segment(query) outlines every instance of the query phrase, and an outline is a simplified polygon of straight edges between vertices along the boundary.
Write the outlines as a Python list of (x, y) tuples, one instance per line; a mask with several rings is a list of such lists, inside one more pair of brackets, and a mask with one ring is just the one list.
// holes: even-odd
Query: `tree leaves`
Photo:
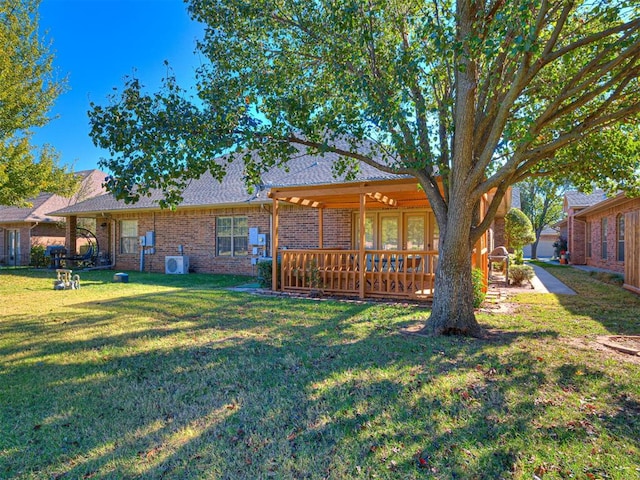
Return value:
[(65, 84), (55, 79), (52, 66), (53, 56), (49, 53), (47, 45), (43, 44), (38, 33), (37, 0), (7, 0), (0, 3), (0, 37), (1, 41), (0, 60), (0, 205), (24, 206), (28, 204), (28, 199), (35, 197), (42, 191), (71, 196), (77, 185), (76, 180), (68, 170), (58, 166), (57, 157), (51, 147), (37, 149), (31, 145), (32, 128), (48, 123), (47, 113)]

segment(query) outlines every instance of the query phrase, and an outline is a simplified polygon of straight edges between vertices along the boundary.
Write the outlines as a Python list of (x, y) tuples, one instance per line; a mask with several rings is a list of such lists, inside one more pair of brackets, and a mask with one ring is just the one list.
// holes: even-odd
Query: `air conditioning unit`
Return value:
[(189, 256), (165, 256), (165, 274), (187, 274), (189, 270)]

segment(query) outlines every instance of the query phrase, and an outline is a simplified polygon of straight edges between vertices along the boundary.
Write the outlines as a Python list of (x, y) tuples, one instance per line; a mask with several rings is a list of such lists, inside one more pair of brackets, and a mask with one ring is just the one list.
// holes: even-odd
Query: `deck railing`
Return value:
[(401, 298), (432, 298), (438, 255), (438, 251), (396, 250), (366, 250), (362, 258), (359, 250), (318, 249), (314, 250), (296, 250), (281, 250), (281, 286), (283, 291), (295, 291), (310, 292), (315, 290), (334, 295), (358, 296), (363, 289), (364, 297)]

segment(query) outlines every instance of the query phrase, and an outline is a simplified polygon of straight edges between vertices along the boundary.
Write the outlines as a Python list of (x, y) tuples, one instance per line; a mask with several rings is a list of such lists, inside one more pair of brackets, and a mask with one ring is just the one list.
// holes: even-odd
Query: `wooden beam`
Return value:
[(366, 225), (365, 216), (366, 194), (360, 194), (359, 219), (359, 294), (359, 298), (364, 300), (365, 292), (365, 272), (366, 268), (365, 249), (366, 234), (365, 229)]
[(323, 248), (323, 217), (324, 209), (319, 207), (318, 212), (318, 231), (319, 235), (318, 242), (318, 248)]
[[(279, 198), (282, 200), (293, 204), (315, 208), (323, 208), (323, 203), (315, 201), (310, 199), (297, 197), (286, 197), (284, 198)], [(280, 197), (273, 197), (274, 199)]]
[(299, 197), (301, 198), (319, 196), (337, 196), (366, 194), (379, 192), (380, 193), (411, 192), (419, 192), (418, 183), (415, 180), (410, 183), (402, 183), (392, 182), (372, 185), (366, 184), (344, 186), (336, 185), (330, 185), (315, 187), (303, 187), (275, 188), (270, 191), (269, 196), (272, 198), (277, 198), (282, 199)]
[(380, 192), (377, 192), (373, 193), (369, 193), (366, 195), (370, 198), (386, 205), (393, 206), (393, 207), (397, 206), (398, 201), (394, 199), (387, 196)]
[(278, 199), (274, 198), (273, 201), (273, 210), (272, 214), (273, 216), (272, 249), (272, 289), (274, 292), (277, 291), (278, 278), (277, 259), (278, 253), (279, 244), (278, 246), (279, 220), (279, 203)]

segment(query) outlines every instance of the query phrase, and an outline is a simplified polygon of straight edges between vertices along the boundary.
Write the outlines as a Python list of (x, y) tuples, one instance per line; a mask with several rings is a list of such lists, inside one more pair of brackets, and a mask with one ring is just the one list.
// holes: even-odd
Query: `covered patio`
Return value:
[[(297, 187), (273, 187), (268, 195), (273, 199), (272, 289), (290, 292), (322, 293), (363, 298), (418, 299), (428, 300), (432, 298), (438, 261), (438, 227), (425, 194), (413, 177), (389, 180)], [(317, 210), (318, 233), (317, 248), (303, 249), (286, 249), (279, 246), (279, 206), (283, 202)], [(324, 232), (324, 209), (340, 209), (352, 211), (352, 249), (332, 248), (331, 232)], [(473, 264), (482, 270), (486, 280), (488, 276), (488, 233), (484, 234), (473, 251)], [(486, 202), (484, 198), (480, 210), (485, 212)], [(278, 258), (280, 262), (280, 270), (278, 274)]]

